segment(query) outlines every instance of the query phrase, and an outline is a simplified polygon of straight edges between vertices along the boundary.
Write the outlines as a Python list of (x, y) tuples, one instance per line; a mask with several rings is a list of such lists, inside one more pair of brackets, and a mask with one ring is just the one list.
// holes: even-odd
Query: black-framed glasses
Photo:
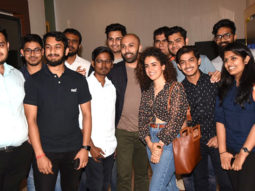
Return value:
[(232, 34), (233, 33), (226, 33), (222, 35), (216, 35), (215, 38), (216, 41), (222, 40), (222, 38), (225, 40), (229, 40), (231, 38)]
[(42, 49), (40, 48), (31, 49), (27, 48), (28, 49), (24, 49), (24, 53), (27, 55), (32, 54), (33, 51), (35, 54), (40, 54)]

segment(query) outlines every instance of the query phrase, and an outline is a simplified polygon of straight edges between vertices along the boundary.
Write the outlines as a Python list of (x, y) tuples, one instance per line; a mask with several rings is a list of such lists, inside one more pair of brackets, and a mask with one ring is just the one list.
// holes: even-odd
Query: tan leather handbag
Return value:
[[(201, 159), (200, 150), (200, 137), (201, 139), (200, 125), (197, 125), (193, 127), (190, 127), (186, 126), (186, 122), (192, 120), (190, 112), (190, 106), (187, 111), (186, 118), (186, 120), (180, 132), (180, 137), (175, 138), (172, 143), (173, 145), (173, 152), (175, 164), (175, 168), (176, 174), (188, 174), (192, 172), (195, 167)], [(168, 110), (170, 107), (170, 102), (172, 90), (175, 85), (175, 83), (173, 83), (170, 88), (169, 93), (169, 97)]]

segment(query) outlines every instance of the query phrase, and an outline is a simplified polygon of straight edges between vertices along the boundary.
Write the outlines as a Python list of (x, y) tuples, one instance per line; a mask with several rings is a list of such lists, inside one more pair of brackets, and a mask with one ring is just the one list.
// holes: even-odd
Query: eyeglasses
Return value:
[(104, 63), (107, 64), (111, 64), (112, 62), (112, 60), (106, 60), (96, 59), (96, 61), (95, 59), (96, 63), (100, 64)]
[(36, 48), (32, 50), (32, 49), (31, 49), (28, 48), (24, 50), (24, 53), (27, 55), (32, 54), (33, 51), (35, 54), (40, 54), (42, 49), (40, 48)]
[(215, 37), (215, 41), (223, 40), (221, 39), (223, 38), (225, 40), (229, 40), (231, 38), (232, 34), (230, 33), (226, 33), (222, 35), (216, 35)]

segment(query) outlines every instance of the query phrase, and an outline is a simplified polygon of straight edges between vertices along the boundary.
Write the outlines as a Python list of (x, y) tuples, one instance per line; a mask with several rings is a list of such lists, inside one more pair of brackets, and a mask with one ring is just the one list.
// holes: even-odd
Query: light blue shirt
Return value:
[(25, 95), (24, 88), (24, 78), (21, 72), (9, 65), (4, 62), (4, 75), (0, 74), (0, 147), (11, 146), (19, 146), (23, 143), (28, 139), (28, 128), (24, 112), (23, 101)]
[[(203, 73), (208, 74), (210, 72), (215, 72), (216, 70), (214, 66), (208, 58), (208, 57), (204, 55), (200, 55), (201, 60), (201, 64), (199, 68)], [(182, 82), (185, 78), (185, 76), (179, 69), (177, 66), (177, 64), (175, 60), (171, 61), (176, 69), (177, 73), (177, 80), (178, 82)]]

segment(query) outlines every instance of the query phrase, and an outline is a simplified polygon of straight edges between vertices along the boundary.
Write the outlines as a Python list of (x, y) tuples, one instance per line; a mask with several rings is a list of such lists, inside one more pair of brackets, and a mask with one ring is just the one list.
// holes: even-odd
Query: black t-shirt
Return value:
[(64, 152), (76, 150), (80, 148), (82, 144), (82, 134), (78, 124), (79, 104), (82, 104), (91, 100), (91, 97), (86, 79), (84, 76), (65, 67), (65, 70), (59, 79), (56, 74), (51, 73), (47, 67), (44, 67), (41, 71), (31, 76), (25, 83), (25, 93), (24, 104), (37, 105), (37, 122), (42, 146), (44, 151), (49, 152)]

